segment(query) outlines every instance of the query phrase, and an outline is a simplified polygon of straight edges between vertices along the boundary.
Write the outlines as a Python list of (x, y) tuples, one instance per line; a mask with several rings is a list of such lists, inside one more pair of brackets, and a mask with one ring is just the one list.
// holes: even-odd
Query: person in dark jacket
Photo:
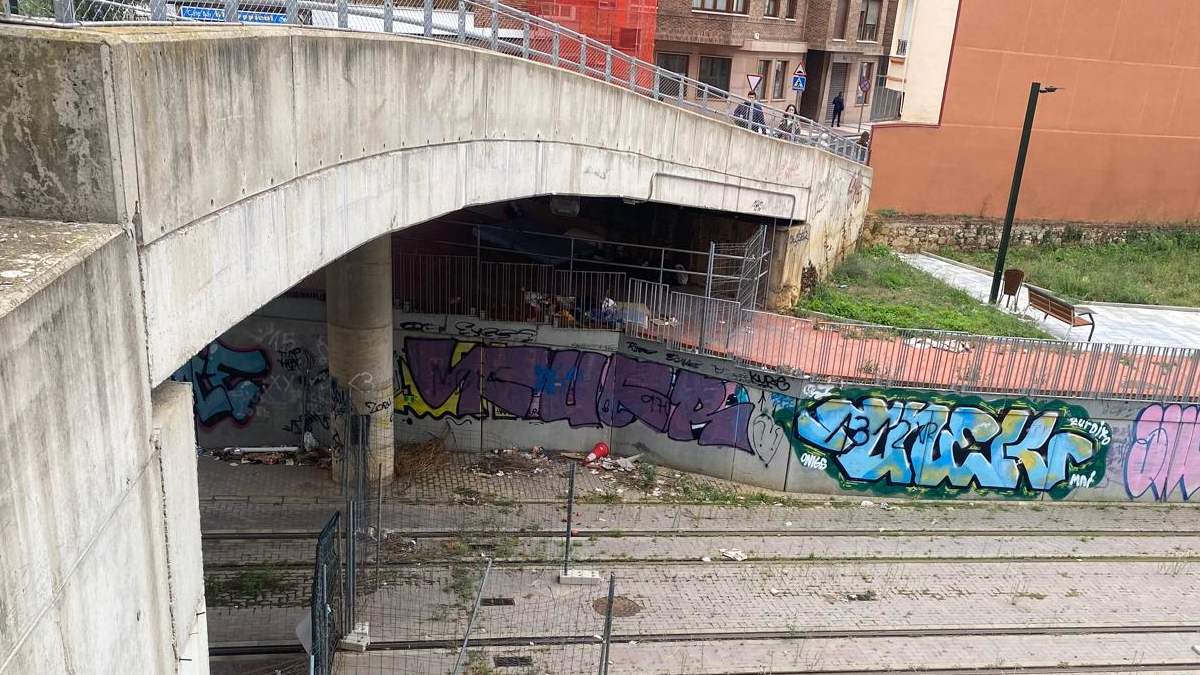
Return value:
[(738, 126), (744, 128), (749, 129), (757, 133), (766, 133), (766, 129), (764, 113), (762, 106), (757, 102), (755, 93), (751, 90), (747, 96), (747, 100), (742, 102), (735, 109), (733, 115)]
[(839, 92), (832, 102), (833, 109), (832, 124), (833, 127), (837, 127), (841, 125), (842, 119), (842, 114), (845, 107), (843, 93)]

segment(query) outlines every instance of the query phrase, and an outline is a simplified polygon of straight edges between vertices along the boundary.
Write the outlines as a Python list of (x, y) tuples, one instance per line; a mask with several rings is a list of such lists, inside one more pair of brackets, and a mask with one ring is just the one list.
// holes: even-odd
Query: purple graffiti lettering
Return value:
[(670, 418), (668, 434), (671, 439), (683, 441), (696, 441), (703, 445), (720, 445), (736, 447), (753, 453), (748, 434), (748, 423), (753, 411), (753, 405), (747, 402), (727, 405), (729, 396), (725, 382), (691, 371), (679, 370), (672, 394), (672, 403), (676, 406)]
[(638, 362), (620, 355), (614, 355), (611, 361), (611, 369), (606, 384), (606, 394), (610, 394), (613, 403), (610, 415), (601, 419), (613, 427), (625, 427), (636, 419), (659, 432), (666, 431), (670, 410), (670, 394), (672, 382), (672, 369), (666, 365)]
[(539, 347), (490, 347), (484, 347), (483, 364), (483, 396), (498, 408), (520, 418), (528, 416), (538, 380), (537, 373), (547, 368), (547, 349)]
[(603, 354), (565, 350), (552, 353), (551, 363), (543, 377), (539, 377), (540, 403), (540, 416), (543, 421), (549, 422), (567, 420), (571, 427), (600, 426), (598, 402), (608, 358)]
[(455, 363), (451, 363), (457, 347), (456, 341), (443, 339), (425, 339), (409, 338), (405, 345), (408, 366), (418, 395), (432, 408), (442, 406), (455, 392), (461, 392), (456, 411), (457, 415), (478, 415), (481, 410), (480, 387), (481, 355), (483, 350), (474, 345)]

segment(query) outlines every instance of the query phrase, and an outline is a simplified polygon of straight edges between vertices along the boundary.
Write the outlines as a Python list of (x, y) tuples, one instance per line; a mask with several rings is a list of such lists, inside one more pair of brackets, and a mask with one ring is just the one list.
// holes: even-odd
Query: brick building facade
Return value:
[[(654, 57), (658, 66), (743, 96), (750, 88), (750, 76), (759, 75), (758, 98), (781, 108), (793, 102), (805, 116), (827, 123), (830, 119), (832, 99), (840, 91), (845, 93), (846, 107), (842, 123), (854, 124), (860, 115), (869, 120), (871, 98), (881, 66), (885, 67), (897, 0), (659, 0)], [(798, 65), (804, 65), (808, 75), (808, 88), (802, 93), (791, 90), (792, 75)], [(859, 93), (858, 83), (865, 78), (867, 91)], [(685, 90), (684, 95), (694, 99), (698, 92)]]

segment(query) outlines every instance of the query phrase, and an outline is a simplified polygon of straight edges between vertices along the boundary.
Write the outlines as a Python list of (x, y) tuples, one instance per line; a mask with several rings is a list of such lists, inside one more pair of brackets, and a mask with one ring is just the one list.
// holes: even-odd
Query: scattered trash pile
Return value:
[(207, 454), (232, 466), (244, 464), (259, 464), (274, 465), (279, 464), (288, 466), (301, 465), (328, 468), (332, 461), (332, 450), (320, 446), (311, 432), (305, 432), (303, 439), (303, 446), (230, 447), (207, 449), (198, 448), (198, 454)]
[(529, 451), (523, 451), (513, 447), (491, 450), (479, 461), (467, 466), (464, 470), (479, 475), (488, 475), (497, 477), (527, 475), (537, 475), (546, 471), (551, 460), (541, 446), (533, 446)]

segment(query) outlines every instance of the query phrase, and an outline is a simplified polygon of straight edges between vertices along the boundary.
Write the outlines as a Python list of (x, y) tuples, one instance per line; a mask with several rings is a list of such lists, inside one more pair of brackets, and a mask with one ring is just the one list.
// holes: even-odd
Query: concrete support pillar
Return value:
[[(381, 467), (384, 483), (390, 483), (394, 474), (392, 275), (390, 237), (384, 236), (354, 250), (328, 266), (326, 276), (328, 349), (330, 377), (338, 389), (349, 397), (349, 407), (341, 410), (371, 416), (367, 457), (371, 481), (375, 481)], [(342, 414), (335, 413), (332, 428), (342, 435), (341, 444), (349, 444), (349, 438), (344, 438), (347, 421)], [(336, 461), (334, 480), (340, 480), (340, 470)]]

